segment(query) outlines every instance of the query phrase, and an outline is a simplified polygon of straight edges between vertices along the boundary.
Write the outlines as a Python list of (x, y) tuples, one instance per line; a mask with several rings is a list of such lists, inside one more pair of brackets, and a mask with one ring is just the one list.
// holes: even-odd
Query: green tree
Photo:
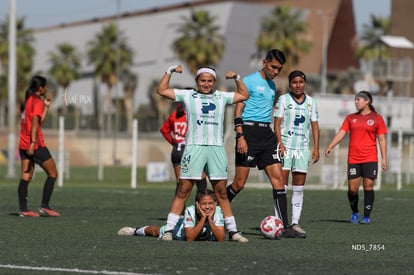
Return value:
[(303, 15), (301, 11), (297, 9), (293, 9), (288, 5), (282, 5), (276, 7), (272, 10), (271, 15), (263, 18), (261, 22), (261, 26), (259, 34), (256, 41), (256, 45), (258, 53), (258, 56), (262, 56), (271, 49), (276, 48), (284, 52), (287, 59), (284, 72), (288, 73), (291, 67), (295, 66), (298, 62), (301, 54), (308, 52), (311, 46), (311, 42), (304, 38), (304, 35), (307, 31), (307, 24), (303, 19)]
[(72, 81), (76, 80), (80, 75), (81, 61), (81, 55), (74, 46), (69, 43), (65, 42), (64, 43), (58, 44), (55, 51), (49, 53), (49, 61), (51, 65), (49, 70), (49, 74), (55, 79), (57, 83), (65, 89), (69, 86)]
[[(17, 61), (16, 65), (17, 73), (17, 100), (20, 101), (24, 100), (25, 89), (32, 73), (33, 62), (33, 58), (35, 54), (35, 50), (33, 46), (34, 40), (32, 31), (26, 28), (24, 18), (18, 18), (16, 22), (16, 53)], [(8, 40), (9, 34), (9, 18), (4, 23), (0, 24), (0, 64), (2, 73), (0, 84), (0, 100), (4, 100), (8, 95), (8, 81), (9, 51), (9, 44)]]
[(134, 73), (128, 69), (127, 69), (122, 72), (120, 77), (123, 84), (123, 89), (124, 95), (123, 100), (123, 104), (126, 115), (127, 123), (127, 128), (128, 132), (131, 132), (132, 128), (133, 112), (133, 103), (134, 95), (138, 82), (138, 76)]
[(388, 59), (390, 56), (389, 48), (381, 42), (381, 36), (385, 35), (390, 34), (391, 28), (391, 21), (389, 17), (378, 17), (374, 15), (371, 15), (371, 20), (370, 24), (363, 24), (361, 35), (359, 39), (360, 43), (357, 52), (357, 57), (362, 58), (366, 60), (377, 59)]
[(122, 31), (118, 30), (117, 26), (113, 23), (109, 23), (108, 25), (104, 26), (94, 39), (88, 42), (88, 57), (89, 63), (93, 65), (95, 69), (94, 73), (99, 77), (100, 81), (108, 87), (108, 92), (107, 101), (109, 110), (106, 117), (108, 129), (112, 128), (111, 125), (111, 113), (114, 109), (112, 99), (112, 89), (118, 80), (117, 73), (130, 68), (133, 62), (133, 58), (134, 54), (132, 48), (128, 45), (126, 37)]
[[(56, 50), (48, 53), (49, 57), (49, 61), (50, 65), (49, 72), (54, 81), (48, 81), (50, 87), (51, 83), (55, 82), (56, 86), (56, 94), (59, 87), (63, 88), (64, 92), (69, 87), (71, 82), (75, 80), (80, 77), (81, 59), (81, 55), (74, 46), (67, 42), (62, 43), (57, 45)], [(73, 108), (68, 109), (66, 105), (64, 103), (60, 110), (62, 111), (67, 115), (74, 114), (75, 119), (74, 120), (75, 129), (77, 130), (79, 126), (79, 119), (80, 111), (76, 106), (72, 106)], [(66, 114), (67, 110), (69, 110), (69, 114)]]
[(192, 73), (195, 74), (198, 67), (209, 65), (216, 66), (223, 56), (225, 45), (223, 36), (219, 34), (220, 27), (215, 24), (216, 17), (210, 15), (207, 11), (203, 10), (195, 11), (193, 10), (190, 17), (182, 17), (183, 21), (177, 30), (181, 36), (173, 42), (173, 47), (178, 56), (187, 66)]

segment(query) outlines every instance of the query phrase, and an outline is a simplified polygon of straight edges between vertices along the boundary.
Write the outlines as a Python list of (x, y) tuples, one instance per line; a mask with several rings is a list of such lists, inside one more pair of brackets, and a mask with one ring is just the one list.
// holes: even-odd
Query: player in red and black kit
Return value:
[[(185, 146), (185, 139), (187, 131), (187, 123), (185, 110), (181, 102), (178, 102), (175, 109), (165, 121), (160, 129), (161, 133), (168, 142), (173, 146), (171, 154), (171, 160), (174, 170), (177, 185), (176, 186), (176, 193), (178, 188), (181, 163), (181, 161)], [(205, 178), (200, 181), (197, 181), (197, 190), (202, 190), (207, 188), (207, 183)]]
[[(370, 224), (370, 216), (374, 201), (374, 182), (377, 177), (378, 171), (378, 159), (377, 144), (376, 140), (378, 140), (381, 156), (381, 169), (385, 171), (387, 167), (386, 158), (386, 137), (387, 129), (382, 116), (377, 113), (372, 103), (373, 102), (371, 94), (365, 91), (361, 91), (355, 96), (356, 113), (347, 115), (339, 131), (333, 138), (326, 150), (325, 155), (328, 157), (335, 146), (342, 141), (346, 134), (349, 132), (348, 167), (347, 173), (348, 177), (348, 198), (353, 213), (351, 217), (350, 222), (354, 224), (358, 223), (365, 224)], [(364, 192), (364, 215), (359, 222), (358, 199), (358, 191), (362, 177)]]
[[(45, 144), (41, 128), (41, 125), (47, 114), (49, 107), (52, 102), (51, 98), (45, 94), (47, 90), (47, 79), (41, 76), (34, 76), (31, 80), (25, 95), (25, 101), (21, 106), (21, 124), (19, 148), (19, 152), (21, 160), (21, 177), (18, 188), (19, 207), (20, 207), (19, 215), (23, 217), (39, 217), (39, 214), (52, 217), (59, 217), (59, 213), (50, 208), (49, 203), (54, 187), (55, 182), (58, 174), (54, 160)], [(47, 174), (47, 178), (44, 185), (41, 204), (39, 209), (39, 213), (32, 211), (27, 208), (28, 187), (33, 175), (35, 167), (35, 163), (39, 165)]]

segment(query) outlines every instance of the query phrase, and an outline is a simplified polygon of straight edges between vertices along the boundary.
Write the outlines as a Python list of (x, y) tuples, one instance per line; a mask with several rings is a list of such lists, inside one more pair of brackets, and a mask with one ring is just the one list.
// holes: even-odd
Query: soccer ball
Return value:
[(280, 234), (283, 231), (284, 227), (283, 223), (280, 219), (275, 216), (266, 216), (262, 221), (260, 225), (260, 229), (263, 236), (268, 239), (277, 239)]

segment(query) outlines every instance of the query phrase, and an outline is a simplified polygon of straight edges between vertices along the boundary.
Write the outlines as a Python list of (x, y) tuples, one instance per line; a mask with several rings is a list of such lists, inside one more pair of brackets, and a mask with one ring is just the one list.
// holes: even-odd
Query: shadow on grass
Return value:
[(342, 223), (350, 223), (349, 220), (345, 220), (333, 219), (325, 219), (323, 220), (312, 220), (309, 222), (327, 222)]

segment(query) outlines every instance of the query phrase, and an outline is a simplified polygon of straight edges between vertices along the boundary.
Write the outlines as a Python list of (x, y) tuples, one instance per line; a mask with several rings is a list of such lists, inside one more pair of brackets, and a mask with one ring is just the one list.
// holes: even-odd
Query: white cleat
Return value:
[(173, 239), (173, 237), (172, 232), (165, 232), (163, 236), (162, 235), (161, 240), (166, 241), (172, 241)]
[(242, 236), (241, 232), (234, 232), (236, 233), (231, 233), (231, 240), (233, 241), (245, 243), (248, 242), (248, 239), (243, 236)]
[(130, 227), (126, 226), (128, 227), (123, 227), (118, 231), (118, 235), (123, 236), (131, 236), (135, 235), (135, 229), (134, 227)]
[(293, 224), (292, 227), (292, 229), (296, 231), (297, 232), (304, 234), (306, 234), (306, 231), (303, 229), (297, 224)]

